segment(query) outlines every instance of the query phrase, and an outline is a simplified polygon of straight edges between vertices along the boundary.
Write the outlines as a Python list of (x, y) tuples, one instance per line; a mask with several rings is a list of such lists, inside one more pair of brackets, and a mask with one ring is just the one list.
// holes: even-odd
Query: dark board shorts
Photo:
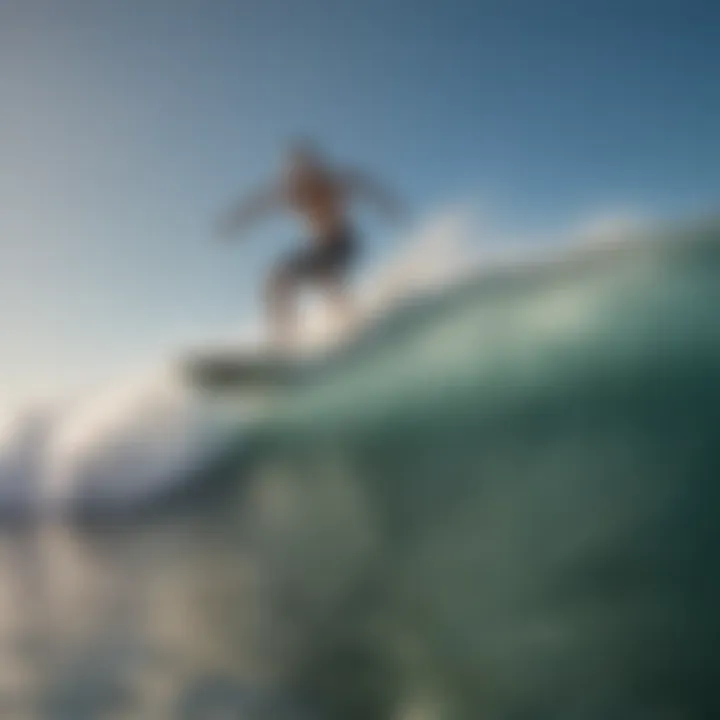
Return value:
[(279, 273), (283, 279), (295, 282), (331, 282), (342, 281), (349, 271), (357, 253), (357, 244), (354, 232), (347, 227), (320, 241), (316, 241), (308, 247), (304, 247), (282, 260), (278, 268)]

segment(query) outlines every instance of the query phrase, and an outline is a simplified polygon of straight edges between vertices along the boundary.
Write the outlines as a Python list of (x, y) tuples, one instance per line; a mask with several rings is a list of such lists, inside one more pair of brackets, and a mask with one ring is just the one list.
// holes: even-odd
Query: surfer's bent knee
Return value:
[(297, 278), (291, 263), (285, 262), (278, 265), (271, 273), (268, 279), (266, 291), (268, 299), (275, 299), (286, 296), (293, 288), (297, 283)]

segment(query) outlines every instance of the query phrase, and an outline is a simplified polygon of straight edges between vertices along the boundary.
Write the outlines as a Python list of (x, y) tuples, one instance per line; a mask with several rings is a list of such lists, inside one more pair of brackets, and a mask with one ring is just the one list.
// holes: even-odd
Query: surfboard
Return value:
[(284, 357), (270, 351), (249, 351), (241, 349), (231, 349), (213, 350), (205, 349), (187, 352), (180, 359), (180, 368), (183, 375), (190, 383), (203, 389), (225, 390), (242, 389), (264, 391), (287, 389), (297, 381), (301, 363), (288, 357)]

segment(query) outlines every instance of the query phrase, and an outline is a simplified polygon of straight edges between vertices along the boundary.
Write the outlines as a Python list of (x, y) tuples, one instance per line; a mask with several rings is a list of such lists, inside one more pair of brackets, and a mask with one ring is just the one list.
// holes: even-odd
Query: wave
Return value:
[[(394, 467), (413, 467), (417, 457), (424, 457), (428, 467), (457, 467), (461, 474), (505, 447), (508, 456), (526, 453), (538, 429), (512, 435), (513, 451), (499, 443), (508, 423), (530, 427), (541, 417), (547, 429), (571, 407), (579, 422), (593, 414), (588, 408), (606, 407), (619, 389), (630, 385), (673, 402), (690, 397), (701, 381), (706, 402), (714, 401), (720, 348), (716, 313), (720, 292), (720, 233), (714, 223), (704, 227), (631, 236), (622, 242), (548, 252), (458, 274), (452, 285), (434, 282), (432, 291), (418, 291), (369, 324), (354, 341), (328, 356), (261, 424), (239, 396), (224, 404), (189, 386), (170, 365), (62, 410), (33, 411), (6, 424), (0, 436), (0, 511), (45, 514), (131, 510), (173, 495), (190, 484), (206, 482), (207, 470), (229, 451), (242, 455), (242, 448), (261, 438), (270, 452), (280, 452), (287, 437), (311, 447), (342, 435), (353, 448), (371, 437), (388, 447), (397, 442)], [(619, 402), (612, 410), (623, 428), (625, 407)], [(563, 444), (568, 454), (578, 451), (570, 434)], [(469, 447), (453, 451), (469, 434), (474, 438)], [(650, 426), (635, 426), (635, 434), (650, 433)]]
[[(420, 673), (418, 694), (438, 717), (716, 717), (720, 710), (714, 689), (720, 668), (717, 631), (720, 476), (717, 430), (720, 417), (720, 226), (652, 233), (610, 246), (588, 247), (543, 260), (492, 269), (398, 309), (323, 368), (312, 387), (302, 388), (268, 421), (251, 472), (242, 478), (303, 513), (329, 504), (325, 517), (340, 518), (321, 547), (337, 548), (350, 539), (345, 516), (370, 536), (382, 612), (381, 654), (407, 674)], [(353, 487), (347, 498), (332, 494), (336, 485)]]
[(39, 409), (19, 416), (5, 425), (0, 443), (0, 513), (7, 515), (53, 516), (80, 513), (110, 513), (131, 511), (178, 492), (209, 464), (232, 436), (234, 444), (240, 442), (243, 417), (242, 406), (230, 413), (187, 385), (178, 371), (169, 365), (87, 398), (62, 410)]

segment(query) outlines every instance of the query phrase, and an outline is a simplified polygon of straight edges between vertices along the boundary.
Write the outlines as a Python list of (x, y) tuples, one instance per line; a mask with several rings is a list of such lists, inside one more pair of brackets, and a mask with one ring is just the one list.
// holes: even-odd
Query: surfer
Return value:
[(358, 237), (348, 216), (349, 202), (360, 196), (371, 201), (392, 219), (399, 216), (400, 205), (391, 194), (360, 172), (330, 167), (316, 150), (304, 143), (293, 145), (288, 151), (281, 177), (269, 186), (258, 191), (237, 204), (221, 220), (219, 232), (225, 239), (245, 230), (256, 221), (276, 211), (290, 210), (304, 222), (308, 229), (309, 237), (300, 249), (295, 250), (277, 264), (267, 279), (265, 298), (268, 320), (273, 341), (285, 347), (292, 339), (296, 329), (296, 311), (299, 291), (307, 285), (322, 290), (330, 301), (333, 312), (348, 318), (350, 306), (346, 285), (349, 271), (358, 254)]

